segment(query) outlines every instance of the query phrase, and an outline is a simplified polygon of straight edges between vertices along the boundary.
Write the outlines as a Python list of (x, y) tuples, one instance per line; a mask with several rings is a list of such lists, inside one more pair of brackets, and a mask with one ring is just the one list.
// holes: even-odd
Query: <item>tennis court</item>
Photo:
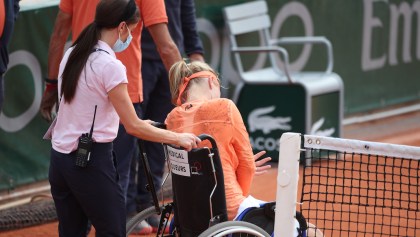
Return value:
[[(372, 137), (375, 141), (416, 146), (420, 146), (420, 128), (414, 123), (410, 121), (419, 121), (418, 113), (413, 115), (406, 115), (394, 117), (383, 121), (377, 121), (362, 125), (358, 125), (346, 126), (344, 135), (359, 131), (359, 137), (352, 135), (352, 138), (365, 139)], [(322, 207), (328, 209), (324, 214), (309, 214), (311, 221), (316, 222), (316, 219), (335, 220), (339, 219), (346, 220), (352, 218), (361, 218), (361, 212), (364, 212), (365, 218), (370, 219), (374, 222), (379, 222), (378, 217), (385, 215), (384, 225), (369, 225), (363, 226), (356, 223), (344, 222), (340, 228), (347, 231), (349, 235), (340, 234), (340, 236), (373, 236), (374, 234), (359, 235), (354, 231), (363, 229), (390, 228), (397, 223), (391, 223), (399, 220), (393, 216), (407, 216), (405, 220), (408, 226), (414, 225), (413, 220), (410, 219), (414, 212), (392, 213), (384, 209), (383, 213), (378, 213), (378, 209), (364, 208), (358, 205), (347, 205), (346, 208), (354, 214), (348, 214), (344, 216), (337, 216), (333, 214), (336, 207), (332, 204), (319, 203)], [(275, 166), (265, 176), (257, 176), (254, 181), (252, 188), (252, 195), (259, 199), (268, 200), (275, 200), (276, 194), (276, 186), (277, 170)], [(0, 237), (19, 237), (30, 236), (41, 237), (57, 236), (57, 222), (53, 222), (45, 224), (11, 231), (0, 232)], [(369, 175), (368, 172), (359, 173), (362, 178), (356, 184), (361, 187), (368, 186), (370, 182), (360, 181), (361, 180), (367, 180)], [(328, 161), (314, 162), (318, 167), (320, 172), (327, 172)], [(420, 236), (420, 233), (411, 233), (409, 228), (407, 233), (394, 233), (390, 236)], [(364, 199), (359, 202), (369, 202), (368, 197), (375, 195), (365, 188), (363, 192)], [(406, 202), (402, 205), (419, 205), (417, 201), (412, 202), (412, 196), (406, 196)], [(383, 185), (384, 191), (396, 188), (385, 184), (377, 184), (378, 186)], [(396, 205), (390, 200), (384, 200), (383, 204)], [(336, 165), (342, 167), (350, 165), (340, 162)], [(401, 193), (404, 193), (405, 188), (409, 185), (402, 185)], [(392, 169), (388, 164), (382, 169), (387, 170)], [(388, 127), (388, 131), (380, 130), (383, 126)], [(303, 170), (300, 166), (300, 177), (303, 177)], [(299, 196), (301, 195), (302, 187), (298, 186)], [(334, 224), (334, 221), (326, 221), (327, 224)], [(322, 229), (322, 225), (320, 221), (317, 226)], [(377, 132), (371, 134), (371, 130), (376, 130)], [(328, 230), (323, 233), (328, 236)], [(405, 195), (410, 195), (408, 190)], [(88, 236), (94, 236), (93, 232)], [(362, 160), (367, 158), (362, 156)], [(304, 203), (303, 208), (306, 208)]]
[[(420, 236), (420, 229), (418, 215), (420, 211), (419, 204), (419, 185), (420, 151), (419, 147), (399, 146), (382, 143), (369, 143), (352, 140), (305, 137), (305, 148), (308, 147), (309, 156), (313, 161), (311, 165), (304, 168), (301, 180), (301, 196), (299, 200), (301, 204), (300, 209), (310, 222), (314, 224), (324, 232), (325, 236)], [(316, 145), (310, 146), (312, 142), (316, 141)], [(322, 150), (316, 146), (323, 146)], [(327, 148), (330, 144), (333, 148)]]

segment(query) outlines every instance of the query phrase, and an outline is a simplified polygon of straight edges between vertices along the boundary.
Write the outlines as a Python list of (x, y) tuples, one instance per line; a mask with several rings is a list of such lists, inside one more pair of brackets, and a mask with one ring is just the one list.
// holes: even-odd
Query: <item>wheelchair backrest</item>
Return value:
[(172, 177), (172, 184), (174, 203), (174, 223), (177, 230), (183, 237), (188, 236), (197, 236), (202, 232), (207, 229), (212, 222), (222, 222), (227, 220), (227, 214), (223, 173), (222, 167), (216, 143), (211, 136), (201, 136), (201, 140), (208, 139), (211, 143), (213, 147), (194, 149), (190, 152), (169, 145), (165, 145), (165, 150), (170, 165), (170, 169)]

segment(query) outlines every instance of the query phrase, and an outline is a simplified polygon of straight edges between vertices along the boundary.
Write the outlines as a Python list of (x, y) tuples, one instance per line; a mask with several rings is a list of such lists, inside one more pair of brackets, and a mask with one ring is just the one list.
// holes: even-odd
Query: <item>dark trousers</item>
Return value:
[(126, 220), (125, 201), (122, 189), (118, 182), (118, 175), (115, 160), (112, 154), (112, 143), (94, 143), (89, 163), (84, 169), (75, 165), (75, 152), (68, 154), (64, 154), (51, 149), (51, 156), (49, 174), (49, 180), (51, 187), (51, 191), (56, 207), (59, 223), (59, 237), (85, 237), (89, 220), (95, 228), (97, 237), (126, 237), (125, 226)]
[[(144, 100), (141, 105), (142, 110), (144, 114), (143, 119), (149, 119), (158, 122), (164, 122), (168, 114), (175, 106), (171, 103), (171, 98), (168, 75), (163, 63), (159, 60), (149, 60), (143, 59), (142, 66), (143, 90), (143, 94)], [(160, 187), (164, 170), (165, 158), (162, 144), (144, 141), (144, 145), (145, 151), (147, 155), (156, 190), (160, 190)], [(150, 206), (152, 201), (150, 193), (145, 188), (147, 181), (142, 163), (143, 162), (139, 162), (138, 173), (137, 197), (136, 198), (138, 204), (137, 209), (139, 211)]]
[[(137, 149), (137, 138), (127, 133), (123, 125), (120, 124), (117, 137), (113, 142), (113, 147), (116, 154), (118, 165), (118, 173), (120, 176), (120, 180), (119, 182), (123, 190), (125, 198), (127, 195), (129, 182), (130, 168), (132, 160), (136, 153)], [(133, 104), (138, 117), (141, 118), (141, 110), (140, 105), (140, 103)], [(133, 202), (128, 199), (126, 199), (127, 206), (131, 202)]]

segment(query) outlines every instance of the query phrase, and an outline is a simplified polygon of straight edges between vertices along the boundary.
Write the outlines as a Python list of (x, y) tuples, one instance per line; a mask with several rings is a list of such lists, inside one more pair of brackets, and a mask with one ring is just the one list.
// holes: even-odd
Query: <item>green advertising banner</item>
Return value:
[(272, 157), (272, 160), (277, 161), (279, 149), (279, 139), (284, 132), (295, 132), (303, 134), (309, 134), (321, 136), (328, 136), (339, 137), (341, 132), (340, 119), (340, 103), (339, 92), (322, 93), (318, 95), (306, 97), (308, 88), (300, 84), (284, 84), (262, 83), (255, 85), (244, 85), (236, 102), (237, 106), (241, 113), (249, 134), (251, 144), (255, 153), (263, 150), (267, 152), (266, 155)]
[[(369, 111), (420, 99), (420, 0), (358, 0), (354, 1), (342, 0), (267, 0), (272, 24), (271, 34), (272, 38), (291, 36), (325, 36), (332, 42), (334, 53), (334, 66), (333, 71), (343, 78), (345, 91), (344, 106), (345, 115)], [(207, 59), (213, 66), (218, 66), (222, 76), (226, 80), (225, 85), (236, 84), (239, 79), (229, 48), (229, 41), (225, 32), (222, 11), (224, 6), (247, 2), (242, 0), (226, 0), (222, 1), (208, 0), (196, 1), (198, 16), (200, 20), (200, 30), (203, 34)], [(293, 70), (318, 71), (325, 68), (325, 48), (308, 45), (287, 47), (291, 56), (291, 66)], [(247, 62), (250, 67), (259, 68), (265, 63), (265, 57), (250, 57)], [(258, 41), (258, 36), (248, 40), (255, 45)]]
[[(272, 24), (271, 31), (272, 38), (291, 36), (324, 36), (330, 40), (333, 46), (334, 66), (333, 71), (342, 78), (344, 85), (344, 112), (346, 116), (419, 100), (420, 94), (420, 0), (267, 0)], [(48, 43), (57, 11), (58, 0), (35, 1), (31, 7), (23, 7), (17, 22), (10, 47), (10, 65), (5, 77), (5, 99), (4, 110), (0, 115), (0, 190), (11, 189), (18, 185), (35, 182), (47, 178), (50, 143), (41, 139), (48, 126), (38, 113), (44, 85), (42, 79), (46, 72)], [(207, 61), (221, 73), (222, 84), (229, 89), (223, 91), (224, 97), (231, 97), (239, 79), (233, 60), (224, 24), (222, 9), (226, 6), (246, 2), (242, 0), (196, 0), (198, 28), (205, 47)], [(324, 70), (326, 61), (325, 49), (319, 45), (286, 46), (290, 54), (291, 67), (293, 70), (318, 71)], [(313, 122), (319, 121), (318, 117), (327, 116), (331, 111), (320, 106), (338, 97), (331, 95), (331, 97), (313, 98)], [(266, 64), (264, 55), (250, 55), (244, 63), (248, 68), (260, 68)], [(256, 140), (263, 131), (257, 129), (253, 143), (273, 148), (272, 140)], [(259, 35), (243, 37), (242, 42), (251, 45), (259, 44)], [(325, 121), (325, 126), (336, 126)], [(266, 107), (271, 106), (270, 102), (266, 100)], [(240, 111), (245, 114), (251, 111)]]

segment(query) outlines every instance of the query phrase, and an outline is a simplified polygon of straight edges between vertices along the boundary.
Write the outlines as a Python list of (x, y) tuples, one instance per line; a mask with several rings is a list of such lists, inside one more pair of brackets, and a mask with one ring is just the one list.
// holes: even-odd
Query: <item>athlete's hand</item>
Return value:
[(271, 157), (266, 157), (260, 160), (257, 160), (261, 157), (267, 152), (265, 151), (260, 151), (259, 153), (255, 154), (254, 153), (254, 157), (256, 168), (255, 175), (262, 175), (268, 172), (268, 168), (269, 170), (271, 167), (271, 165), (265, 165), (267, 162), (271, 161)]

